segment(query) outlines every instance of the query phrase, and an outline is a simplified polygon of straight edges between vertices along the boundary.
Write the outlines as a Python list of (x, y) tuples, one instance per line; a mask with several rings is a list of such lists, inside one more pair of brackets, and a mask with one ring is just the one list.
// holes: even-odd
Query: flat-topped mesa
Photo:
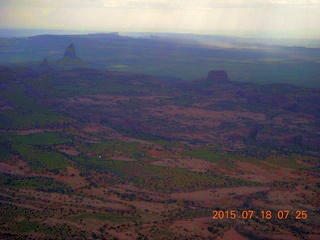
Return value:
[(211, 70), (208, 74), (207, 79), (208, 81), (213, 82), (223, 82), (230, 81), (230, 80), (227, 73), (225, 71), (221, 70)]
[(64, 54), (64, 58), (77, 59), (78, 59), (78, 58), (76, 54), (75, 47), (73, 43), (71, 43), (67, 49), (66, 49)]

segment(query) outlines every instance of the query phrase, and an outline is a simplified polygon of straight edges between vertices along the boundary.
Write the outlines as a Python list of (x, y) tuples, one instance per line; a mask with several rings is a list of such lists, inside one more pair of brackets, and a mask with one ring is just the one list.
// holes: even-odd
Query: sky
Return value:
[(320, 0), (62, 0), (0, 0), (0, 28), (17, 28), (50, 29), (78, 30), (104, 32), (116, 31), (121, 32), (165, 32), (238, 35), (245, 34), (254, 36), (311, 38), (320, 37)]

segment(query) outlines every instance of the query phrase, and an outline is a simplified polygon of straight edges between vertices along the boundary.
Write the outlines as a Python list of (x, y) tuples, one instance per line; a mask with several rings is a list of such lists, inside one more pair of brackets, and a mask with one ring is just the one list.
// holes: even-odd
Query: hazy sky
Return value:
[(258, 33), (263, 35), (275, 34), (282, 37), (291, 36), (297, 37), (301, 36), (305, 37), (320, 36), (320, 0), (62, 0), (0, 0), (0, 28), (35, 28), (81, 30), (106, 31), (155, 31), (178, 32), (209, 33), (227, 33), (236, 35), (242, 32)]

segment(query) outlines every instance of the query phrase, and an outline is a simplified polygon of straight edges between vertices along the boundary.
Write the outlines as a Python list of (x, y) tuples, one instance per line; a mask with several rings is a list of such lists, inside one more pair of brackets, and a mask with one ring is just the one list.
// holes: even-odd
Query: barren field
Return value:
[[(117, 73), (84, 68), (62, 71), (51, 70), (36, 72), (32, 70), (3, 68), (1, 72), (3, 80), (1, 91), (0, 136), (0, 239), (174, 239), (237, 239), (241, 240), (262, 239), (320, 239), (319, 144), (319, 120), (318, 103), (320, 99), (319, 90), (280, 85), (262, 85), (202, 79), (186, 83), (163, 81), (148, 75)], [(26, 77), (26, 72), (33, 77)]]

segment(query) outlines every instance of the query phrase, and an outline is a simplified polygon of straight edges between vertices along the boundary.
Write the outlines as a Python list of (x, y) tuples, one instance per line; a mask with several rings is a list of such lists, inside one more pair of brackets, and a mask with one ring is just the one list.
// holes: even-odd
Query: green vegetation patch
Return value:
[(23, 85), (15, 84), (11, 84), (12, 88), (14, 88), (9, 91), (1, 91), (1, 97), (5, 99), (11, 103), (15, 108), (12, 110), (0, 111), (0, 128), (10, 128), (19, 129), (44, 126), (67, 120), (68, 119), (59, 114), (55, 113), (48, 108), (39, 104), (38, 101), (27, 95)]
[(11, 155), (10, 152), (7, 147), (0, 145), (0, 162), (3, 162), (10, 158)]
[(140, 187), (162, 192), (172, 192), (203, 189), (214, 187), (250, 186), (258, 184), (257, 183), (245, 180), (238, 179), (216, 174), (200, 173), (191, 172), (185, 169), (151, 165), (143, 162), (129, 162), (109, 160), (105, 160), (97, 158), (83, 159), (85, 158), (78, 158), (77, 160), (82, 169), (83, 173), (92, 170), (101, 173), (108, 173), (114, 175), (114, 179), (124, 182), (131, 182)]
[(220, 160), (226, 159), (240, 161), (252, 161), (252, 158), (246, 157), (241, 155), (222, 152), (216, 147), (204, 146), (206, 147), (201, 147), (201, 148), (185, 152), (184, 155), (187, 156), (195, 158), (197, 158), (213, 162), (217, 162)]
[[(53, 225), (49, 225), (38, 221), (35, 219), (41, 219), (44, 215), (43, 211), (18, 206), (10, 204), (0, 203), (0, 212), (1, 216), (0, 220), (0, 224), (6, 224), (7, 231), (26, 234), (35, 232), (42, 235), (47, 239), (52, 239), (57, 237), (60, 239), (74, 239), (77, 235), (77, 239), (84, 239), (85, 231), (78, 231), (72, 226), (65, 224), (58, 223)], [(31, 219), (33, 220), (26, 220)]]
[(228, 169), (236, 168), (236, 166), (235, 162), (239, 161), (257, 163), (257, 160), (251, 157), (250, 157), (240, 154), (223, 152), (217, 147), (205, 146), (200, 148), (184, 152), (183, 155), (186, 156), (194, 158), (202, 159), (208, 161), (219, 164), (219, 166), (223, 168)]
[(35, 134), (27, 135), (15, 135), (13, 139), (11, 139), (15, 141), (13, 142), (23, 143), (21, 144), (40, 145), (47, 145), (60, 144), (70, 142), (70, 140), (66, 138), (59, 136), (59, 134), (57, 133), (47, 132), (44, 132)]
[(21, 110), (15, 110), (13, 111), (9, 111), (1, 112), (0, 115), (0, 128), (6, 128), (21, 129), (46, 126), (67, 120), (68, 119), (61, 116), (62, 115), (55, 114), (51, 114), (43, 112), (35, 113), (37, 112), (25, 112)]
[(60, 240), (61, 239), (70, 238), (71, 236), (75, 236), (75, 234), (79, 234), (75, 228), (70, 226), (66, 224), (57, 224), (53, 226), (50, 226), (50, 225), (32, 221), (18, 221), (20, 222), (15, 222), (11, 224), (11, 229), (17, 232), (23, 233), (36, 232), (43, 234), (47, 237), (49, 236), (56, 237), (58, 236)]
[(169, 238), (173, 238), (174, 234), (173, 232), (166, 230), (157, 230), (153, 233), (152, 237), (156, 238), (157, 239), (162, 239), (164, 237)]
[(14, 144), (13, 149), (19, 153), (33, 169), (37, 171), (41, 171), (47, 169), (51, 170), (58, 169), (66, 168), (69, 164), (69, 160), (62, 154), (45, 147), (42, 148), (25, 144)]
[(72, 192), (71, 188), (64, 184), (47, 177), (27, 177), (15, 175), (1, 174), (0, 175), (0, 186), (12, 188), (27, 189), (35, 189), (40, 191), (49, 192), (68, 193)]
[(265, 161), (272, 164), (277, 166), (287, 168), (298, 169), (302, 166), (297, 164), (297, 156), (282, 156), (279, 155), (275, 156), (271, 156), (266, 158)]
[[(14, 220), (18, 217), (27, 218), (25, 217), (34, 218), (38, 218), (42, 216), (43, 216), (43, 212), (33, 209), (23, 207), (6, 203), (0, 203), (0, 212), (1, 220), (0, 222), (6, 222), (6, 223), (10, 222), (14, 222)], [(5, 174), (2, 174), (0, 175), (1, 183), (4, 178), (9, 176), (2, 176)], [(1, 197), (1, 201), (3, 198), (4, 197)]]
[(297, 159), (307, 159), (307, 156), (303, 156), (295, 154), (281, 154), (280, 152), (272, 151), (266, 151), (266, 149), (253, 149), (249, 154), (243, 153), (231, 153), (221, 152), (218, 148), (209, 146), (205, 146), (197, 149), (184, 152), (185, 156), (206, 160), (211, 162), (218, 163), (220, 167), (225, 168), (232, 168), (236, 167), (235, 162), (237, 161), (248, 162), (253, 163), (264, 168), (272, 170), (276, 170), (280, 167), (298, 169), (302, 167), (301, 165), (297, 164)]
[(75, 216), (69, 218), (70, 220), (78, 222), (81, 220), (94, 219), (100, 221), (109, 221), (113, 223), (120, 223), (133, 221), (137, 221), (140, 217), (136, 216), (132, 216), (126, 215), (120, 213), (114, 212), (98, 212), (96, 213), (89, 212)]
[(120, 69), (124, 69), (128, 67), (125, 65), (117, 64), (119, 65), (115, 65), (111, 66), (111, 69), (119, 70)]
[(166, 192), (173, 192), (193, 190), (204, 189), (212, 187), (226, 187), (246, 185), (254, 185), (254, 183), (249, 181), (245, 181), (225, 176), (220, 175), (197, 173), (193, 172), (180, 168), (175, 168), (159, 166), (150, 165), (146, 165), (142, 167), (135, 170), (141, 173), (136, 177), (133, 182), (138, 185), (142, 187), (146, 187), (155, 190)]
[(14, 229), (19, 232), (24, 233), (34, 231), (38, 228), (39, 228), (39, 223), (35, 222), (25, 221), (19, 221), (21, 222), (16, 222), (14, 225)]
[(101, 155), (110, 154), (112, 155), (117, 152), (132, 158), (140, 158), (141, 154), (139, 150), (139, 144), (135, 142), (130, 142), (120, 141), (108, 140), (110, 141), (106, 141), (99, 143), (91, 144), (83, 147), (82, 150), (83, 151), (88, 153), (92, 153)]

